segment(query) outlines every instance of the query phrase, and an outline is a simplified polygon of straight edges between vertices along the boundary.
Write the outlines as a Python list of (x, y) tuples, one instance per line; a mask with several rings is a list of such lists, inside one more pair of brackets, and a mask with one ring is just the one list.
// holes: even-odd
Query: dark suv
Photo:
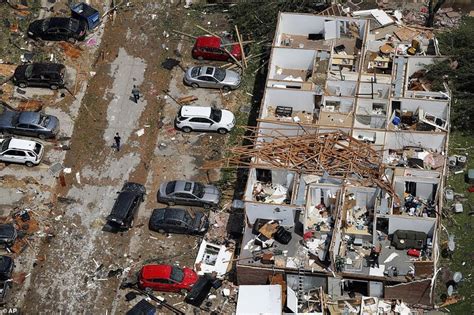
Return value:
[(10, 247), (15, 243), (17, 236), (17, 232), (13, 224), (0, 224), (0, 245), (6, 247)]
[(126, 182), (120, 191), (109, 216), (106, 218), (107, 222), (103, 229), (104, 231), (113, 232), (123, 231), (132, 227), (135, 214), (144, 198), (146, 191), (144, 186), (140, 184), (131, 182)]
[(51, 63), (32, 63), (34, 64), (21, 65), (17, 67), (15, 71), (13, 76), (13, 80), (14, 84), (22, 88), (29, 86), (36, 87), (48, 87), (54, 90), (64, 87), (65, 83), (65, 78), (66, 70), (65, 66), (61, 64)]
[(36, 39), (41, 38), (39, 39), (54, 41), (65, 41), (74, 42), (77, 40), (83, 41), (86, 35), (86, 28), (84, 23), (76, 19), (65, 17), (53, 17), (34, 21), (29, 25), (27, 33), (29, 37)]

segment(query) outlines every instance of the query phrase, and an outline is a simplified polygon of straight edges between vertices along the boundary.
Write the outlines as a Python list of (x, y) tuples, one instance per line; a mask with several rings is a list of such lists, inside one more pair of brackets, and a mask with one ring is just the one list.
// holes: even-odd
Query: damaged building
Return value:
[(448, 90), (435, 90), (426, 78), (426, 67), (441, 58), (433, 34), (395, 24), (385, 13), (363, 11), (357, 18), (288, 13), (280, 13), (271, 53), (265, 91), (259, 113), (257, 127), (248, 131), (253, 145), (231, 148), (230, 157), (220, 162), (220, 166), (249, 168), (245, 192), (245, 229), (237, 263), (237, 277), (240, 285), (262, 285), (271, 283), (270, 279), (281, 274), (286, 288), (284, 305), (293, 312), (323, 312), (323, 308), (335, 314), (346, 308), (351, 314), (370, 307), (406, 308), (406, 304), (433, 304), (432, 286), (438, 258), (439, 223), (445, 172), (450, 100)]

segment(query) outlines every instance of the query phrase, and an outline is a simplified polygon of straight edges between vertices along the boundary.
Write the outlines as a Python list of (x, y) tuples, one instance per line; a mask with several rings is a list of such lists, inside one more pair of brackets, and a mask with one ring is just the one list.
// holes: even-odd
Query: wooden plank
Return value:
[(238, 39), (239, 44), (241, 52), (243, 64), (244, 69), (247, 68), (247, 62), (243, 46), (242, 41), (242, 39), (239, 32), (237, 25), (235, 25), (236, 34)]

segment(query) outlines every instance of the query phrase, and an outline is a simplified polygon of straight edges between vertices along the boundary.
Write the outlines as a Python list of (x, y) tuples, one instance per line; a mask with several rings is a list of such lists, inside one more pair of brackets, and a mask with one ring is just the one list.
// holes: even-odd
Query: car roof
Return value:
[(18, 123), (25, 124), (37, 124), (40, 120), (40, 118), (41, 114), (37, 112), (22, 112), (19, 114)]
[(185, 116), (186, 117), (191, 116), (210, 117), (211, 111), (211, 107), (191, 106), (182, 106), (181, 111), (181, 116)]
[(191, 192), (194, 186), (194, 182), (181, 180), (177, 180), (176, 183), (175, 187), (174, 192)]
[(35, 74), (39, 74), (45, 72), (59, 72), (66, 67), (62, 64), (52, 63), (33, 63), (33, 71), (31, 71)]
[(142, 267), (141, 273), (142, 277), (147, 279), (154, 278), (170, 278), (172, 267), (171, 265), (146, 265)]
[(221, 45), (221, 39), (220, 37), (212, 36), (200, 36), (196, 38), (196, 46), (201, 47), (208, 47), (219, 48)]
[(9, 144), (9, 149), (16, 149), (29, 150), (33, 150), (37, 142), (36, 141), (20, 139), (15, 138), (11, 138), (11, 140)]
[(109, 216), (114, 218), (121, 219), (125, 219), (136, 195), (136, 193), (128, 191), (123, 191), (121, 192), (120, 192), (115, 202), (111, 212)]
[(158, 217), (159, 220), (170, 219), (174, 219), (183, 220), (184, 217), (187, 212), (187, 210), (180, 208), (158, 208), (160, 209), (155, 209), (152, 214), (152, 218)]

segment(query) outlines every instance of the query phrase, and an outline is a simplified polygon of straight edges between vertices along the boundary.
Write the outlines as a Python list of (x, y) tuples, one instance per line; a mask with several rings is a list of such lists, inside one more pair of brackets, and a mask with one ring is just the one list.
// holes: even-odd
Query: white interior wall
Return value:
[(340, 190), (340, 186), (328, 185), (311, 185), (308, 190), (307, 197), (307, 206), (311, 205), (316, 206), (320, 204), (321, 199), (322, 197), (326, 206), (329, 206), (329, 198), (331, 197), (335, 197), (337, 192)]
[(358, 114), (367, 115), (371, 115), (372, 113), (373, 105), (374, 103), (379, 104), (383, 104), (386, 112), (388, 111), (388, 101), (384, 100), (376, 99), (371, 99), (359, 98), (357, 104), (357, 109), (356, 113)]
[[(261, 121), (258, 125), (259, 129), (259, 141), (263, 140), (269, 143), (270, 138), (266, 136), (271, 133), (275, 135), (282, 136), (286, 136), (290, 137), (305, 134), (305, 129), (307, 133), (308, 132), (313, 133), (317, 131), (314, 129), (306, 126), (304, 131), (299, 125), (292, 123), (285, 124), (281, 123), (274, 123), (265, 121)], [(270, 131), (273, 129), (278, 130), (278, 133)]]
[(436, 222), (436, 218), (427, 218), (408, 216), (402, 216), (388, 215), (389, 221), (389, 226), (388, 231), (389, 235), (393, 234), (397, 230), (406, 230), (413, 231), (422, 232), (426, 233), (429, 237), (432, 237), (434, 230)]
[(292, 81), (282, 81), (272, 80), (268, 80), (267, 83), (267, 87), (278, 89), (293, 90), (299, 90), (303, 87), (302, 82)]
[(332, 19), (323, 16), (311, 15), (307, 14), (285, 13), (280, 13), (278, 33), (277, 35), (284, 33), (286, 34), (301, 35), (307, 35), (310, 33), (323, 33), (324, 29), (324, 21)]
[(354, 129), (352, 133), (352, 136), (356, 139), (363, 141), (363, 139), (370, 139), (375, 140), (375, 142), (370, 144), (377, 145), (383, 145), (385, 142), (385, 131), (378, 131), (364, 130)]
[(312, 50), (297, 49), (287, 48), (273, 48), (270, 63), (270, 67), (269, 78), (273, 79), (277, 73), (276, 72), (278, 68), (289, 69), (308, 70), (313, 68), (314, 60), (316, 51)]
[(355, 96), (357, 82), (355, 81), (350, 81), (347, 80), (343, 81), (327, 81), (327, 89), (330, 93), (331, 95), (340, 96)]
[(272, 106), (274, 110), (278, 106), (285, 106), (292, 107), (294, 111), (299, 111), (314, 112), (314, 104), (315, 96), (314, 92), (288, 89), (279, 89), (267, 88), (265, 93), (261, 115), (262, 118), (268, 117), (268, 106)]
[(427, 65), (430, 65), (438, 61), (441, 61), (447, 59), (444, 57), (435, 57), (415, 56), (410, 56), (410, 58), (408, 58), (407, 67), (407, 80), (413, 74), (417, 71), (421, 70), (426, 68)]
[[(391, 84), (391, 75), (380, 74), (376, 74), (376, 77), (377, 83), (384, 84)], [(360, 78), (360, 82), (369, 82), (369, 83), (374, 79), (374, 75), (372, 74), (362, 74)]]
[(257, 218), (267, 219), (282, 220), (281, 224), (284, 226), (293, 226), (294, 222), (295, 212), (298, 208), (285, 205), (280, 205), (260, 203), (246, 202), (245, 205), (246, 214), (249, 221), (252, 225)]
[(448, 109), (448, 100), (424, 100), (408, 98), (403, 98), (399, 99), (393, 99), (393, 101), (401, 101), (400, 107), (401, 111), (410, 111), (415, 112), (418, 108), (422, 108), (426, 113), (429, 113), (443, 119), (447, 119)]
[[(389, 84), (375, 83), (374, 82), (373, 87), (374, 99), (388, 99), (390, 86)], [(358, 91), (360, 99), (361, 98), (371, 98), (371, 95), (360, 95), (363, 94), (367, 94), (372, 93), (372, 84), (370, 83), (365, 82), (361, 82), (359, 86), (359, 91)]]
[(362, 208), (372, 209), (375, 208), (376, 196), (377, 190), (376, 188), (368, 187), (351, 187), (346, 190), (346, 195), (350, 194), (354, 194), (356, 199), (356, 205)]
[(335, 101), (339, 101), (340, 103), (339, 112), (346, 113), (348, 113), (354, 109), (354, 98), (341, 97), (335, 96), (324, 96), (322, 102), (323, 105), (326, 105), (327, 102)]
[(422, 148), (434, 150), (439, 152), (443, 152), (444, 150), (445, 134), (441, 133), (422, 133), (418, 132), (418, 133), (406, 131), (398, 131), (394, 132), (387, 132), (386, 134), (385, 149), (401, 149), (405, 146), (421, 146)]
[(246, 189), (244, 195), (244, 201), (252, 201), (253, 199), (252, 190), (253, 192), (253, 186), (256, 181), (256, 171), (254, 168), (250, 168), (252, 169), (249, 169), (248, 177), (246, 185)]

